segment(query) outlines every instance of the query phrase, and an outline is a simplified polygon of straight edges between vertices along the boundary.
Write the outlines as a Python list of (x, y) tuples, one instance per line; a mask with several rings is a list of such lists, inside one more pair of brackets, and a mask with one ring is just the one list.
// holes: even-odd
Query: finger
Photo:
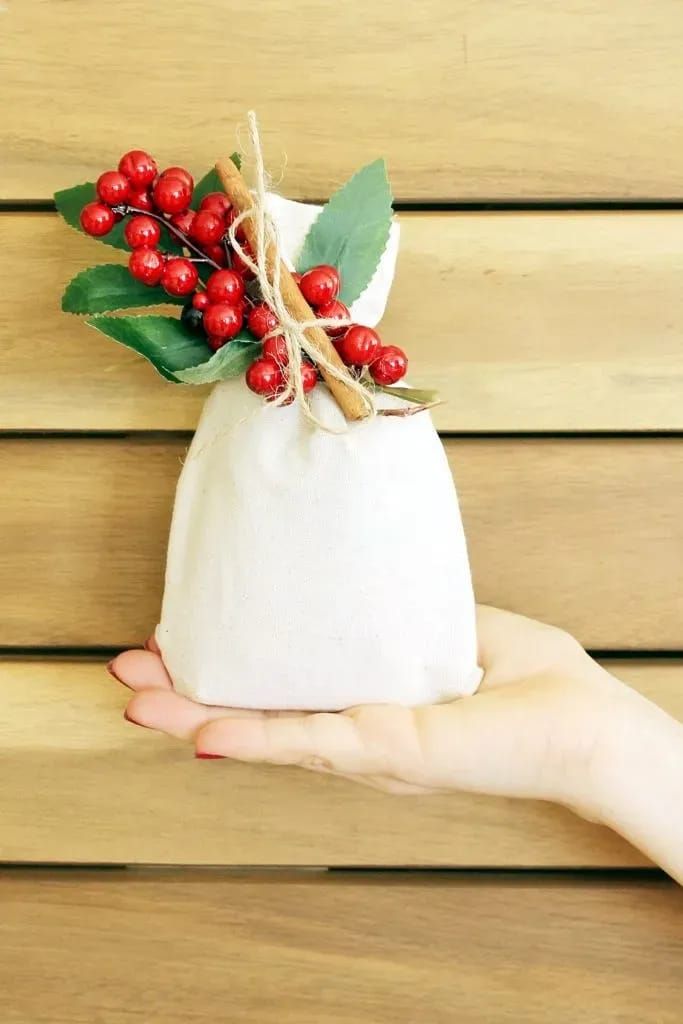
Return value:
[(107, 667), (109, 672), (117, 679), (125, 685), (134, 690), (139, 690), (152, 688), (172, 690), (172, 682), (159, 655), (147, 650), (130, 650), (122, 653), (112, 660)]
[(259, 716), (260, 712), (232, 710), (221, 707), (213, 707), (199, 704), (170, 690), (150, 688), (139, 692), (129, 701), (124, 716), (132, 722), (167, 734), (180, 739), (190, 739), (205, 725), (228, 714), (236, 716)]
[(151, 634), (145, 642), (144, 647), (148, 650), (156, 654), (161, 654), (161, 652), (158, 643), (156, 642), (155, 635)]
[(362, 773), (371, 774), (379, 770), (374, 752), (366, 747), (354, 720), (344, 714), (321, 713), (286, 717), (265, 715), (259, 719), (239, 720), (232, 716), (220, 719), (202, 728), (196, 738), (196, 754), (201, 757), (221, 756), (248, 762), (263, 762), (281, 765), (297, 765), (314, 769), (355, 774)]

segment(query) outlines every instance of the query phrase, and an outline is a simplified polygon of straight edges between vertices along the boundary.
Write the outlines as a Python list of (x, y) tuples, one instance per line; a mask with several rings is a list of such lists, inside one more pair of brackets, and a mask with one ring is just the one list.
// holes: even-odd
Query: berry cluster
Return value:
[[(367, 370), (374, 383), (383, 386), (393, 385), (405, 376), (408, 364), (405, 352), (396, 346), (384, 346), (377, 332), (368, 327), (355, 324), (348, 326), (342, 325), (338, 328), (330, 325), (325, 328), (343, 362), (359, 375)], [(265, 397), (273, 397), (280, 393), (286, 382), (287, 351), (283, 336), (277, 334), (278, 322), (273, 312), (263, 303), (252, 308), (246, 325), (255, 338), (264, 338), (262, 354), (248, 369), (246, 379), (251, 390)], [(349, 310), (338, 298), (341, 283), (338, 271), (330, 265), (321, 265), (295, 277), (303, 296), (321, 319), (345, 321), (350, 318)], [(308, 392), (315, 386), (317, 374), (313, 365), (305, 361), (302, 365), (303, 391)]]
[[(203, 196), (196, 211), (191, 206), (194, 188), (193, 178), (183, 167), (171, 167), (159, 173), (155, 160), (143, 150), (132, 150), (121, 157), (117, 170), (105, 171), (97, 180), (97, 199), (83, 207), (79, 219), (85, 233), (102, 238), (125, 216), (124, 238), (132, 250), (128, 265), (131, 277), (150, 287), (160, 286), (172, 297), (188, 297), (180, 318), (189, 329), (203, 333), (214, 352), (233, 339), (245, 326), (251, 336), (262, 342), (262, 352), (245, 373), (249, 389), (268, 399), (280, 395), (287, 383), (287, 346), (274, 313), (263, 301), (252, 273), (230, 245), (228, 231), (235, 215), (229, 198), (219, 191)], [(338, 327), (329, 324), (325, 329), (343, 361), (358, 377), (367, 372), (376, 385), (387, 386), (397, 383), (407, 372), (407, 355), (397, 346), (383, 346), (379, 335), (369, 327), (343, 324)], [(349, 321), (349, 309), (339, 300), (340, 276), (334, 267), (323, 264), (295, 277), (303, 295), (320, 319)], [(318, 371), (314, 364), (303, 359), (301, 371), (303, 389), (306, 394), (317, 385)], [(173, 255), (161, 251), (162, 231), (168, 231), (188, 255)], [(243, 250), (250, 251), (239, 226), (236, 233)]]

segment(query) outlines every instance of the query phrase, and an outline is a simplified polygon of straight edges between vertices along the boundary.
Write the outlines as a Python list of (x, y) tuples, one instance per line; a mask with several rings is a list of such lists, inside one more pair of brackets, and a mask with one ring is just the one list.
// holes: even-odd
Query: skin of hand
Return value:
[[(294, 766), (331, 774), (397, 794), (423, 794), (456, 789), (501, 796), (541, 799), (563, 804), (585, 818), (614, 827), (679, 878), (683, 880), (683, 726), (599, 666), (570, 635), (557, 628), (487, 606), (477, 606), (479, 662), (485, 673), (476, 695), (439, 705), (411, 708), (389, 705), (366, 705), (338, 713), (248, 711), (200, 705), (176, 693), (155, 645), (122, 653), (108, 666), (111, 674), (135, 691), (124, 713), (130, 721), (195, 743), (196, 756)], [(636, 786), (630, 783), (634, 759), (648, 764), (651, 785), (639, 775)], [(659, 810), (652, 798), (653, 786), (659, 795)]]

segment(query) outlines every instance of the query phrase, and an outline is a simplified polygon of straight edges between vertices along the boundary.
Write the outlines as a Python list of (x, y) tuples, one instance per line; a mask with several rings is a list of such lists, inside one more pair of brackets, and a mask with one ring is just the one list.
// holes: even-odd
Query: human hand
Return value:
[(330, 773), (395, 793), (422, 793), (454, 789), (509, 796), (538, 798), (564, 803), (587, 817), (597, 817), (595, 777), (600, 771), (605, 733), (616, 729), (631, 692), (595, 663), (567, 633), (517, 615), (481, 605), (478, 609), (479, 662), (485, 672), (478, 694), (446, 704), (411, 709), (389, 705), (360, 706), (341, 713), (255, 712), (199, 705), (176, 693), (156, 649), (119, 654), (110, 667), (113, 674), (136, 692), (125, 713), (134, 722), (194, 742), (198, 757), (226, 757), (244, 761), (299, 765), (314, 771)]

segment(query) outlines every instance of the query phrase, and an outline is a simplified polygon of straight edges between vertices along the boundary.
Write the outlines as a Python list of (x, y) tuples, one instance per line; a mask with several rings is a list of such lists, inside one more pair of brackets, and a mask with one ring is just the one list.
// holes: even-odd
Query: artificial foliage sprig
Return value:
[[(160, 173), (151, 155), (137, 149), (123, 155), (116, 170), (104, 172), (97, 180), (55, 193), (57, 210), (70, 226), (114, 248), (129, 252), (128, 264), (102, 264), (83, 269), (67, 285), (61, 303), (65, 312), (88, 316), (88, 326), (144, 356), (167, 381), (182, 384), (205, 384), (245, 374), (248, 387), (268, 399), (282, 391), (288, 370), (277, 319), (263, 302), (253, 273), (230, 244), (230, 227), (236, 215), (214, 169), (196, 183), (184, 167), (172, 167)], [(323, 322), (343, 362), (377, 389), (388, 390), (406, 374), (407, 358), (398, 346), (384, 346), (375, 330), (351, 322), (349, 307), (371, 282), (388, 243), (392, 217), (392, 197), (383, 159), (364, 166), (330, 198), (310, 227), (298, 257), (295, 277), (303, 296)], [(120, 311), (168, 305), (182, 305), (181, 315), (117, 315)], [(315, 365), (305, 358), (301, 366), (304, 393), (315, 387), (319, 376)], [(408, 401), (424, 402), (426, 393), (401, 388), (400, 395)], [(251, 256), (244, 234), (236, 233), (243, 251)], [(239, 169), (239, 154), (231, 158)]]

